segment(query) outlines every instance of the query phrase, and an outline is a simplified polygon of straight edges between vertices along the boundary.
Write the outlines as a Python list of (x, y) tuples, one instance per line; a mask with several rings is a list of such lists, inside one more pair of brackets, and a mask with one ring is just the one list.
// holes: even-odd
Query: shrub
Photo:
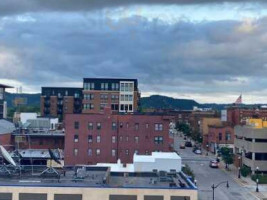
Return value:
[(183, 174), (184, 172), (187, 176), (191, 176), (192, 177), (192, 181), (196, 180), (195, 179), (195, 177), (194, 173), (190, 167), (186, 164), (185, 163), (185, 167), (182, 168)]
[(251, 168), (244, 165), (244, 166), (241, 167), (240, 172), (243, 177), (247, 177), (250, 173), (251, 175)]
[(259, 184), (267, 184), (267, 175), (265, 175), (259, 174), (258, 176), (255, 174), (251, 176), (251, 179), (256, 182), (257, 177), (259, 180)]

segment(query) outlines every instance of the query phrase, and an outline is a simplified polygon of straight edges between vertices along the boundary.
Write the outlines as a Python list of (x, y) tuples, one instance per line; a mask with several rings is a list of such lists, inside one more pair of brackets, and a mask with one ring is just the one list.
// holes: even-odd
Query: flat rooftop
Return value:
[(41, 166), (32, 168), (29, 166), (22, 167), (21, 177), (18, 170), (16, 174), (12, 174), (9, 176), (7, 176), (2, 173), (0, 175), (0, 186), (14, 186), (49, 187), (93, 187), (116, 188), (129, 188), (174, 189), (197, 189), (191, 181), (182, 173), (178, 173), (174, 172), (170, 173), (162, 172), (129, 173), (110, 172), (110, 169), (107, 167), (96, 167), (72, 168), (64, 169), (59, 170), (60, 174), (60, 180), (55, 176), (48, 175), (40, 176), (41, 172), (45, 170), (45, 166)]

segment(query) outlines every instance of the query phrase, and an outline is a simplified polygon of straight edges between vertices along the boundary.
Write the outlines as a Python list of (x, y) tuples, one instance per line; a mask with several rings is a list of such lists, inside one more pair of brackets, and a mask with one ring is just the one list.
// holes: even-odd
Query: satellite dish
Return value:
[(51, 159), (55, 161), (56, 163), (61, 164), (61, 163), (58, 158), (51, 149), (48, 149), (49, 153)]
[(11, 164), (11, 165), (16, 166), (16, 164), (10, 155), (2, 145), (0, 145), (0, 150), (2, 155), (5, 159), (5, 160)]

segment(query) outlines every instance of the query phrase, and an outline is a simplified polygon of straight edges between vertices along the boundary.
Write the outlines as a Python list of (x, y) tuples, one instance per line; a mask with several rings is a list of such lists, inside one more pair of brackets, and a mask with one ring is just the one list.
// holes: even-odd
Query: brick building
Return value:
[(110, 108), (105, 108), (104, 113), (92, 114), (70, 114), (66, 115), (66, 125), (65, 148), (65, 164), (69, 165), (80, 164), (93, 164), (101, 162), (106, 162), (115, 163), (119, 158), (124, 163), (132, 163), (133, 153), (144, 154), (150, 154), (154, 151), (159, 151), (166, 152), (170, 151), (169, 128), (170, 118), (172, 117), (161, 115), (135, 114), (120, 114), (112, 113)]
[(100, 78), (84, 78), (84, 82), (83, 95), (84, 95), (83, 102), (83, 113), (96, 113), (103, 112), (104, 107), (111, 107), (112, 111), (121, 112), (134, 112), (138, 111), (140, 95), (138, 89), (138, 83), (137, 79), (122, 79)]
[(4, 146), (7, 150), (11, 150), (13, 148), (12, 137), (12, 133), (15, 129), (15, 128), (14, 124), (6, 120), (2, 119), (0, 119), (0, 145)]
[(232, 106), (228, 108), (227, 109), (227, 121), (229, 124), (234, 126), (237, 125), (245, 124), (247, 119), (258, 118), (265, 120), (267, 120), (267, 109), (265, 108), (253, 108), (236, 106)]
[(216, 150), (222, 147), (224, 147), (226, 146), (232, 149), (234, 149), (234, 128), (230, 126), (218, 125), (210, 125), (208, 131), (208, 139), (207, 143), (209, 144), (209, 151), (216, 153)]
[(74, 88), (52, 87), (42, 87), (41, 102), (41, 115), (47, 117), (59, 117), (61, 121), (62, 120), (65, 114), (72, 113), (81, 113), (82, 111), (82, 88)]
[(137, 112), (139, 107), (139, 103), (140, 95), (138, 88), (138, 83), (137, 79), (123, 79), (101, 78), (84, 78), (83, 83), (83, 88), (75, 88), (53, 87), (42, 87), (41, 104), (41, 115), (47, 117), (59, 117), (61, 121), (64, 119), (65, 114), (93, 113), (98, 113), (103, 112), (104, 107), (111, 107), (112, 111), (117, 112)]

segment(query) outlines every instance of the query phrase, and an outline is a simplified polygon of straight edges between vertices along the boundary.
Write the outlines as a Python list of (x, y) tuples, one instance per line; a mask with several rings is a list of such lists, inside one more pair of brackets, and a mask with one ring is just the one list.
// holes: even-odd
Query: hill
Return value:
[(6, 97), (7, 104), (9, 108), (13, 108), (14, 106), (14, 102), (15, 98), (24, 98), (26, 99), (26, 103), (25, 106), (40, 106), (40, 94), (25, 94), (27, 93), (21, 94), (9, 93), (5, 93)]
[(200, 107), (200, 104), (193, 100), (183, 99), (177, 99), (170, 97), (157, 95), (153, 95), (149, 97), (145, 97), (141, 98), (141, 104), (142, 108), (154, 108), (158, 109), (162, 108), (167, 109), (174, 109), (189, 110), (193, 109), (194, 106)]

